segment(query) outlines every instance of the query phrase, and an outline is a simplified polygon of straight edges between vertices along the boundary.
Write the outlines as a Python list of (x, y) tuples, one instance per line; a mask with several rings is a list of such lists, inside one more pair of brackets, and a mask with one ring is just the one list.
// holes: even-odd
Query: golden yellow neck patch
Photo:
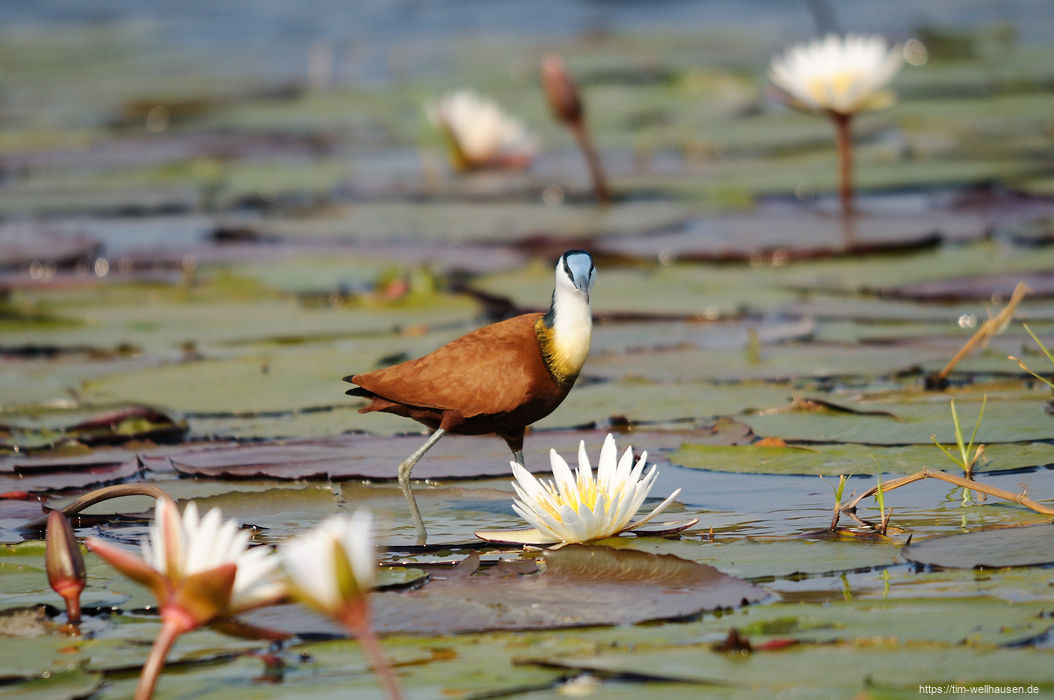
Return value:
[(573, 384), (580, 372), (584, 362), (561, 346), (557, 341), (555, 328), (547, 325), (544, 318), (540, 318), (535, 325), (535, 335), (542, 355), (543, 361), (554, 380), (559, 386), (566, 387)]

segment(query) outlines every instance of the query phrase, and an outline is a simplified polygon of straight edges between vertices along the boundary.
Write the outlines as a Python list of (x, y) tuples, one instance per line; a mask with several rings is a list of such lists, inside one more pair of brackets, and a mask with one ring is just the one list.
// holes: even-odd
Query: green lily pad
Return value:
[[(269, 657), (241, 657), (226, 663), (200, 664), (167, 670), (159, 682), (158, 692), (205, 698), (230, 697), (232, 691), (239, 696), (262, 699), (288, 697), (292, 694), (337, 699), (352, 693), (358, 697), (382, 697), (381, 686), (359, 644), (353, 640), (332, 640), (299, 644)], [(395, 666), (400, 685), (405, 692), (426, 697), (460, 696), (499, 690), (528, 690), (556, 683), (563, 674), (557, 671), (535, 667), (517, 667), (510, 662), (509, 647), (515, 647), (514, 640), (450, 637), (439, 643), (430, 638), (387, 637), (382, 642), (385, 652)], [(135, 689), (135, 677), (113, 677), (105, 696), (126, 697)]]
[(257, 343), (288, 344), (315, 338), (326, 340), (363, 336), (366, 346), (368, 337), (405, 328), (428, 329), (470, 323), (477, 310), (472, 300), (431, 295), (427, 301), (417, 305), (392, 303), (376, 308), (335, 308), (327, 304), (307, 307), (296, 299), (261, 286), (257, 281), (232, 274), (206, 273), (206, 279), (200, 285), (154, 285), (149, 288), (148, 304), (144, 304), (142, 285), (111, 283), (90, 293), (59, 290), (37, 292), (40, 306), (60, 309), (64, 317), (84, 322), (57, 334), (14, 330), (4, 336), (5, 345), (38, 344), (49, 341), (64, 347), (110, 349), (123, 345), (157, 353), (164, 357), (178, 356), (188, 341), (205, 352), (219, 352), (223, 346)]
[(728, 686), (741, 691), (771, 695), (807, 688), (815, 695), (842, 697), (871, 688), (918, 692), (918, 685), (942, 686), (947, 683), (974, 685), (1037, 685), (1044, 688), (1054, 685), (1054, 678), (1044, 667), (1047, 654), (1036, 650), (965, 649), (950, 655), (948, 645), (922, 645), (910, 649), (877, 639), (863, 651), (855, 644), (797, 646), (777, 652), (745, 655), (714, 652), (702, 645), (627, 653), (610, 653), (573, 657), (527, 657), (523, 660), (559, 668), (610, 674), (629, 674), (652, 679)]
[[(585, 418), (602, 424), (611, 418), (615, 424), (628, 422), (643, 428), (658, 422), (690, 419), (708, 421), (714, 416), (725, 416), (714, 421), (714, 426), (723, 426), (718, 432), (730, 436), (734, 428), (742, 429), (743, 424), (729, 417), (745, 412), (780, 404), (787, 399), (790, 389), (785, 385), (756, 382), (739, 382), (732, 384), (698, 381), (662, 382), (630, 379), (588, 383), (582, 382), (573, 389), (563, 403), (549, 416), (534, 424), (539, 428), (564, 428), (580, 426)], [(744, 430), (738, 442), (749, 442), (753, 436)], [(588, 374), (591, 360), (587, 362), (586, 370)]]
[(690, 540), (670, 540), (653, 538), (620, 539), (606, 541), (610, 546), (658, 553), (668, 553), (710, 565), (734, 575), (755, 581), (783, 577), (823, 575), (864, 569), (885, 567), (899, 562), (897, 550), (892, 544), (883, 542), (868, 543), (790, 540), (766, 541), (738, 538), (727, 542), (719, 538), (716, 543), (706, 544)]
[[(931, 434), (945, 445), (955, 444), (954, 427), (948, 407), (949, 398), (955, 398), (960, 419), (966, 427), (975, 419), (981, 396), (974, 394), (924, 394), (920, 391), (915, 395), (876, 397), (872, 400), (853, 402), (857, 409), (888, 411), (898, 417), (899, 421), (887, 417), (811, 411), (774, 411), (738, 417), (760, 436), (782, 438), (788, 441), (847, 442), (878, 444), (932, 444)], [(1022, 442), (1048, 439), (1050, 432), (1050, 418), (1044, 411), (1047, 396), (1036, 391), (1034, 397), (1026, 396), (988, 401), (976, 439), (976, 443)]]
[(1025, 526), (996, 528), (940, 537), (933, 537), (913, 543), (903, 548), (901, 552), (905, 559), (919, 564), (955, 568), (989, 568), (1046, 565), (1054, 563), (1054, 529), (1048, 524)]
[[(677, 466), (741, 473), (816, 474), (836, 476), (841, 474), (912, 473), (923, 467), (942, 469), (955, 467), (935, 445), (902, 445), (884, 446), (844, 443), (832, 445), (821, 444), (779, 447), (749, 445), (739, 446), (697, 445), (687, 444), (667, 458)], [(1048, 443), (994, 444), (986, 448), (983, 460), (977, 471), (1008, 470), (1054, 464), (1054, 447)]]
[(0, 695), (6, 699), (47, 700), (64, 700), (71, 698), (87, 697), (93, 695), (103, 685), (103, 674), (77, 669), (46, 671), (39, 677), (20, 684), (17, 687), (0, 691)]

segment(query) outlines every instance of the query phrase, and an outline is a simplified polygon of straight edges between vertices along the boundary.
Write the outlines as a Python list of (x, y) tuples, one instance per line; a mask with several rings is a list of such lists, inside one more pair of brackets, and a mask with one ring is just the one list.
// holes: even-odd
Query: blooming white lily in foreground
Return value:
[(221, 512), (217, 507), (199, 519), (197, 507), (193, 502), (187, 505), (181, 518), (176, 504), (170, 498), (158, 498), (155, 507), (155, 519), (141, 545), (142, 559), (97, 538), (87, 538), (85, 542), (89, 549), (127, 576), (151, 588), (161, 608), (162, 627), (141, 675), (135, 698), (141, 700), (151, 697), (169, 649), (179, 635), (219, 618), (275, 602), (286, 594), (284, 584), (274, 577), (278, 561), (267, 547), (248, 548), (249, 535), (240, 529), (236, 520), (223, 521)]
[(772, 58), (768, 72), (769, 78), (790, 97), (793, 104), (804, 109), (825, 112), (834, 120), (840, 160), (840, 195), (843, 213), (851, 212), (851, 144), (849, 134), (849, 123), (852, 116), (862, 111), (886, 107), (893, 103), (894, 97), (890, 91), (882, 89), (896, 74), (902, 64), (901, 47), (888, 45), (885, 39), (878, 35), (867, 36), (850, 34), (843, 38), (829, 33), (825, 38), (793, 46), (782, 55)]
[(456, 167), (460, 170), (494, 167), (514, 168), (528, 166), (536, 150), (536, 141), (520, 121), (506, 114), (495, 102), (468, 89), (462, 89), (444, 95), (437, 101), (426, 105), (425, 110), (430, 121), (445, 134), (448, 140)]
[(356, 636), (384, 686), (389, 698), (401, 699), (401, 693), (393, 671), (370, 623), (368, 593), (375, 583), (377, 567), (375, 555), (372, 513), (360, 508), (352, 516), (332, 515), (311, 531), (282, 543), (278, 552), (293, 595), (306, 605), (331, 617)]
[(646, 498), (656, 479), (657, 472), (654, 466), (641, 478), (646, 462), (647, 452), (643, 453), (634, 466), (632, 448), (627, 447), (621, 458), (617, 458), (614, 437), (608, 434), (602, 447), (595, 480), (583, 440), (579, 448), (579, 466), (574, 475), (565, 460), (553, 449), (550, 458), (554, 477), (552, 481), (538, 480), (519, 464), (511, 462), (516, 481), (512, 483), (518, 496), (512, 508), (539, 531), (561, 542), (584, 542), (616, 535), (643, 525), (668, 507), (679, 493), (679, 488), (645, 517), (631, 524), (633, 518)]

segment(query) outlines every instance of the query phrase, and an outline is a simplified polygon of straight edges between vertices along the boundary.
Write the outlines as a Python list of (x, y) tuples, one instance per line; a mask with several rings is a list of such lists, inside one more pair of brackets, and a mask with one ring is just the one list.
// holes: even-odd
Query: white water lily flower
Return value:
[(768, 73), (771, 80), (802, 107), (814, 110), (828, 110), (837, 114), (850, 115), (866, 110), (888, 106), (893, 100), (892, 92), (879, 90), (894, 77), (902, 63), (901, 52), (897, 46), (890, 47), (884, 38), (878, 35), (869, 36), (849, 34), (842, 38), (832, 33), (823, 38), (790, 47), (783, 55), (772, 58)]
[(174, 501), (161, 497), (156, 501), (155, 518), (141, 544), (142, 559), (97, 538), (87, 538), (89, 548), (124, 574), (152, 588), (165, 615), (181, 616), (187, 629), (210, 622), (213, 618), (231, 615), (276, 601), (285, 594), (284, 584), (275, 577), (278, 562), (268, 547), (249, 548), (249, 534), (239, 528), (237, 521), (232, 519), (225, 521), (219, 508), (212, 509), (203, 518), (199, 518), (197, 506), (192, 502), (187, 505), (181, 518)]
[(328, 518), (308, 533), (288, 540), (280, 545), (278, 550), (282, 565), (293, 586), (293, 592), (306, 603), (338, 619), (343, 619), (350, 614), (358, 614), (368, 591), (374, 585), (377, 567), (375, 556), (372, 513), (365, 509), (360, 509), (350, 516), (336, 515)]
[(583, 440), (579, 448), (579, 466), (574, 475), (565, 461), (555, 450), (551, 450), (550, 457), (554, 477), (552, 481), (537, 479), (516, 462), (511, 463), (516, 482), (512, 482), (518, 496), (512, 508), (539, 531), (561, 542), (585, 542), (612, 536), (643, 525), (669, 506), (679, 493), (679, 488), (645, 517), (631, 524), (633, 518), (646, 498), (656, 479), (657, 472), (654, 466), (641, 478), (646, 462), (647, 452), (633, 465), (632, 448), (627, 448), (621, 458), (617, 458), (614, 437), (609, 433), (602, 446), (595, 480)]
[(469, 169), (485, 167), (522, 167), (528, 164), (536, 151), (536, 141), (520, 121), (508, 115), (492, 100), (481, 96), (469, 89), (461, 89), (442, 96), (438, 101), (426, 105), (425, 111), (431, 122), (443, 131), (449, 141), (458, 169)]
[[(190, 502), (184, 510), (181, 521), (171, 532), (166, 532), (166, 522), (170, 522), (160, 513), (151, 524), (148, 537), (143, 538), (141, 545), (144, 560), (171, 580), (177, 580), (230, 563), (237, 564), (237, 569), (229, 606), (234, 611), (251, 608), (280, 596), (283, 589), (281, 583), (275, 578), (278, 562), (268, 547), (249, 548), (249, 533), (241, 529), (235, 519), (223, 520), (221, 508), (213, 508), (201, 519), (195, 502)], [(163, 500), (158, 502), (158, 509), (175, 508), (174, 504)], [(169, 559), (169, 547), (174, 555)]]

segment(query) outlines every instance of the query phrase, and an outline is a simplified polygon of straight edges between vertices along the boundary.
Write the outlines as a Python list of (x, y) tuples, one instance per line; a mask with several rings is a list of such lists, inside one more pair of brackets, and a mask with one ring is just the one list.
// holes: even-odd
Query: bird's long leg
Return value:
[(425, 544), (427, 535), (421, 514), (410, 484), (410, 475), (414, 466), (421, 458), (446, 432), (443, 428), (439, 428), (428, 437), (424, 444), (399, 465), (398, 472), (398, 482), (410, 509), (412, 519), (417, 532), (419, 545)]
[(525, 467), (524, 455), (522, 450), (518, 450), (513, 452), (513, 461), (521, 466)]

